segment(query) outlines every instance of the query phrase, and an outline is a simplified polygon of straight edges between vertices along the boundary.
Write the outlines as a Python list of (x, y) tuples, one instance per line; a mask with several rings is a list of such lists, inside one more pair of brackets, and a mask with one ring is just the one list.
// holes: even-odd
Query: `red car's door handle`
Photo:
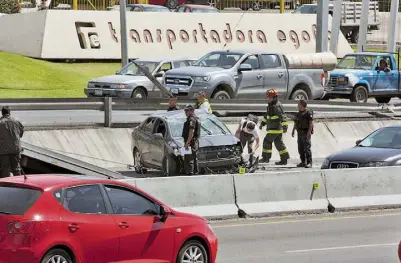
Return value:
[(79, 226), (77, 224), (73, 223), (69, 225), (68, 226), (68, 227), (70, 231), (70, 232), (74, 233), (75, 232), (79, 229)]
[(121, 222), (120, 224), (119, 222), (119, 227), (123, 229), (125, 229), (129, 227), (128, 223), (126, 222)]

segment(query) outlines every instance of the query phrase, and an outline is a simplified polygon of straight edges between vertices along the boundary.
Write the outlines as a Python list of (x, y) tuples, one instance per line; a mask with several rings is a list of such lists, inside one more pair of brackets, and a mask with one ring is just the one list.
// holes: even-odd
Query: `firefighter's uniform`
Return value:
[(211, 106), (208, 100), (209, 99), (205, 99), (201, 102), (198, 101), (196, 104), (196, 109), (199, 109), (205, 112), (206, 113), (211, 114), (213, 113), (212, 110)]
[(262, 162), (267, 162), (271, 159), (272, 153), (272, 144), (274, 144), (279, 153), (280, 157), (280, 161), (275, 163), (278, 165), (285, 165), (290, 157), (287, 149), (282, 139), (283, 133), (287, 133), (288, 127), (287, 118), (281, 103), (277, 100), (278, 92), (274, 89), (268, 91), (267, 96), (273, 97), (273, 101), (269, 104), (267, 108), (267, 112), (260, 126), (260, 130), (266, 125), (266, 135), (263, 142)]

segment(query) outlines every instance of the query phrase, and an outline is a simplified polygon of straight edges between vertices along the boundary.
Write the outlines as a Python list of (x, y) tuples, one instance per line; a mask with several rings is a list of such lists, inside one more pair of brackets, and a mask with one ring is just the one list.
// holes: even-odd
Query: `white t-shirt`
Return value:
[(240, 124), (239, 128), (246, 133), (252, 134), (255, 138), (259, 138), (259, 131), (257, 126), (255, 123), (255, 129), (250, 133), (249, 132), (246, 127), (246, 124), (244, 128), (242, 128), (245, 122), (251, 123), (250, 122), (254, 123), (251, 121), (246, 120), (248, 119), (242, 119), (240, 123)]

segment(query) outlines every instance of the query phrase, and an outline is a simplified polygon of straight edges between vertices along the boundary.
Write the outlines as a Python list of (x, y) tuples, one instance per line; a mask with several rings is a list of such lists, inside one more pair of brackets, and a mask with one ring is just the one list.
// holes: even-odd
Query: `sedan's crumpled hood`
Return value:
[(138, 76), (120, 75), (107, 75), (109, 76), (105, 76), (98, 78), (90, 80), (90, 82), (104, 83), (117, 84), (129, 84), (137, 82), (149, 81), (147, 77), (145, 76)]
[(217, 73), (226, 71), (225, 69), (218, 67), (202, 67), (194, 66), (190, 66), (188, 67), (184, 67), (170, 70), (166, 73), (166, 77), (167, 77), (171, 75), (192, 76), (206, 76)]
[[(199, 141), (200, 147), (218, 146), (233, 145), (237, 144), (240, 141), (235, 136), (230, 134), (231, 135), (219, 135), (205, 136), (200, 138)], [(184, 146), (184, 142), (183, 138), (175, 138), (174, 142), (176, 143), (178, 147), (182, 147)]]
[(368, 147), (363, 147), (357, 146), (352, 148), (351, 148), (338, 153), (332, 155), (328, 158), (330, 162), (335, 161), (346, 161), (360, 163), (364, 163), (384, 161), (390, 162), (401, 158), (401, 149), (378, 148)]

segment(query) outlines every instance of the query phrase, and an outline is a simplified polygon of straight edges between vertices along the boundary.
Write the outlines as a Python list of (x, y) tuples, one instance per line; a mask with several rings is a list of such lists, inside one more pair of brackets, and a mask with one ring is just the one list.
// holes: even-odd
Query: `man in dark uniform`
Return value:
[(10, 111), (9, 107), (2, 107), (2, 116), (0, 119), (0, 177), (2, 178), (10, 176), (10, 172), (15, 176), (21, 175), (21, 169), (20, 165), (21, 151), (20, 139), (23, 135), (24, 131), (24, 127), (21, 123), (10, 116)]
[(176, 105), (177, 99), (176, 97), (172, 97), (171, 99), (170, 97), (168, 104), (169, 102), (169, 106), (167, 110), (168, 111), (172, 111), (179, 110), (179, 107)]
[(295, 129), (297, 132), (298, 136), (297, 140), (298, 144), (298, 151), (300, 156), (301, 162), (296, 166), (299, 167), (312, 168), (312, 163), (311, 140), (311, 136), (313, 133), (313, 113), (307, 109), (307, 102), (304, 100), (299, 100), (298, 107), (299, 111), (296, 115), (294, 121), (294, 126), (292, 132), (292, 137), (296, 136), (295, 135)]
[(274, 143), (275, 147), (279, 152), (280, 157), (280, 161), (275, 163), (277, 165), (286, 165), (287, 161), (290, 157), (287, 149), (282, 139), (283, 133), (286, 133), (288, 129), (288, 123), (287, 125), (286, 115), (283, 108), (281, 104), (278, 100), (278, 93), (276, 89), (269, 89), (266, 94), (268, 103), (267, 112), (259, 127), (261, 130), (266, 124), (266, 135), (263, 142), (262, 162), (267, 163), (270, 161), (272, 154), (272, 144)]
[(184, 108), (187, 119), (183, 127), (182, 136), (184, 139), (184, 146), (186, 150), (191, 150), (191, 154), (184, 154), (184, 170), (187, 175), (193, 175), (199, 173), (198, 160), (198, 155), (197, 157), (199, 146), (199, 141), (201, 124), (199, 120), (194, 113), (195, 109), (192, 105), (188, 105)]

